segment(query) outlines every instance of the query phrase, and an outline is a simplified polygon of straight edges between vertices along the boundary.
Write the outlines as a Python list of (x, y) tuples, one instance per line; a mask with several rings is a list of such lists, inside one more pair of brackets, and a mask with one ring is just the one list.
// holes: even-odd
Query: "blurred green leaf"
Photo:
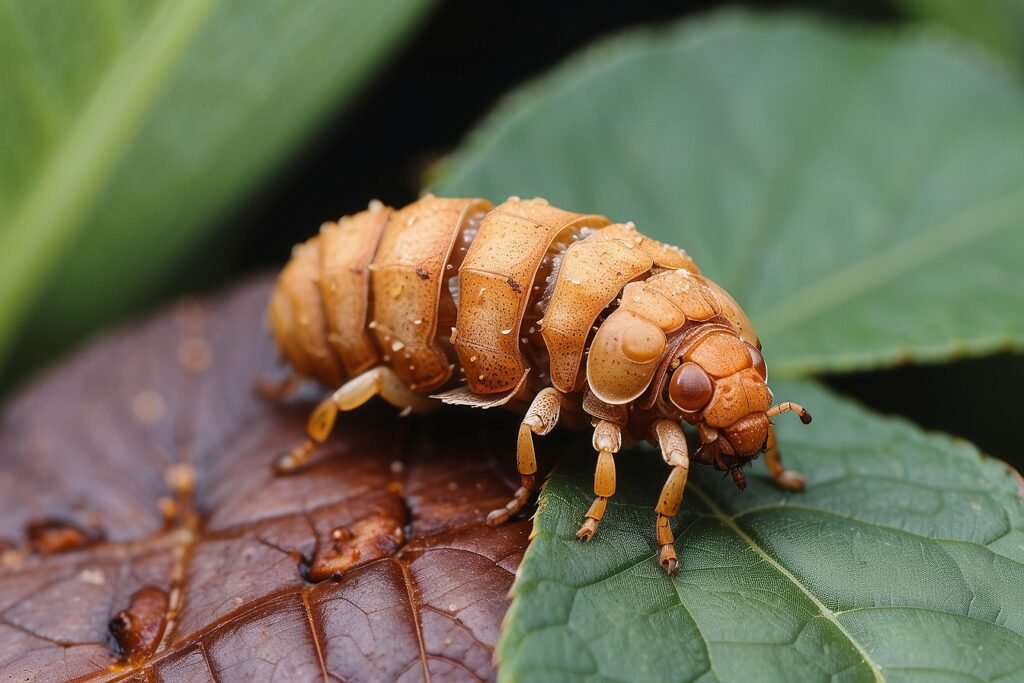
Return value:
[(3, 0), (0, 5), (0, 150), (0, 362), (31, 308), (34, 338), (47, 341), (77, 334), (145, 300), (179, 269), (195, 263), (194, 247), (218, 229), (217, 222), (259, 184), (339, 103), (351, 96), (430, 4), (428, 0), (282, 2), (267, 0), (238, 3), (198, 0), (76, 2)]
[(911, 14), (920, 18), (943, 25), (981, 43), (1020, 68), (1024, 68), (1024, 3), (1020, 0), (972, 0), (968, 2), (961, 0), (898, 0), (898, 4)]
[(809, 476), (806, 493), (783, 493), (757, 465), (744, 492), (709, 468), (694, 466), (683, 507), (674, 524), (681, 567), (678, 578), (668, 581), (658, 564), (653, 505), (668, 469), (652, 449), (637, 450), (619, 455), (619, 486), (595, 538), (584, 546), (574, 536), (592, 499), (593, 458), (570, 452), (546, 485), (531, 544), (520, 568), (499, 652), (502, 679), (532, 681), (806, 681), (1021, 680), (1024, 662), (1024, 507), (1010, 470), (967, 444), (919, 430), (903, 420), (881, 418), (806, 382), (785, 382), (776, 387), (778, 396), (798, 397), (814, 408), (815, 422), (805, 428), (795, 419), (777, 420), (787, 464)]
[(436, 189), (447, 194), (543, 196), (566, 208), (603, 212), (617, 220), (635, 220), (640, 230), (689, 249), (705, 272), (732, 292), (751, 316), (764, 341), (768, 363), (776, 376), (867, 368), (1024, 347), (1024, 315), (1024, 283), (1024, 96), (1009, 74), (950, 43), (922, 37), (896, 39), (834, 29), (806, 20), (761, 20), (730, 16), (691, 24), (666, 35), (642, 34), (603, 44), (506, 101), (441, 170)]

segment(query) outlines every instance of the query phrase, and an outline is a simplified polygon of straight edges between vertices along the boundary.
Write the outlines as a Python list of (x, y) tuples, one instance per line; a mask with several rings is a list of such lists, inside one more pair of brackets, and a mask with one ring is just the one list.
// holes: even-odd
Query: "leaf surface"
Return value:
[(694, 464), (682, 509), (673, 524), (681, 566), (678, 579), (667, 580), (658, 564), (653, 506), (668, 469), (653, 448), (637, 449), (618, 456), (619, 486), (595, 538), (584, 546), (574, 537), (592, 499), (593, 457), (588, 453), (568, 453), (545, 488), (532, 542), (522, 565), (500, 650), (502, 677), (507, 680), (796, 681), (1024, 680), (1024, 489), (1005, 464), (982, 456), (968, 444), (921, 431), (902, 420), (879, 417), (808, 382), (782, 382), (776, 391), (814, 406), (815, 422), (805, 428), (795, 420), (777, 420), (786, 465), (809, 476), (806, 493), (786, 493), (775, 487), (761, 465), (756, 465), (743, 492), (710, 468)]
[(231, 3), (214, 0), (115, 0), (91, 3), (3, 1), (0, 5), (0, 80), (5, 96), (0, 112), (0, 304), (0, 363), (30, 310), (33, 340), (65, 340), (148, 300), (189, 263), (193, 250), (210, 244), (216, 223), (306, 139), (330, 109), (352, 94), (429, 4), (427, 0), (399, 0), (296, 3), (260, 1), (246, 3), (244, 12)]
[(764, 341), (768, 363), (776, 376), (859, 369), (1024, 347), (1024, 316), (1006, 314), (1024, 309), (1024, 211), (1024, 95), (1009, 74), (954, 44), (911, 35), (899, 38), (840, 30), (807, 20), (726, 15), (686, 24), (666, 34), (643, 33), (604, 43), (509, 98), (471, 137), (462, 151), (441, 167), (436, 189), (446, 194), (501, 197), (540, 195), (561, 207), (635, 221), (640, 231), (688, 249), (706, 274), (730, 291), (750, 315)]
[[(255, 397), (252, 379), (277, 367), (262, 321), (270, 286), (267, 280), (249, 284), (218, 301), (192, 301), (136, 327), (98, 341), (13, 401), (0, 422), (0, 680), (270, 680), (308, 680), (329, 677), (352, 681), (433, 680), (491, 680), (494, 676), (492, 657), (516, 567), (527, 542), (530, 525), (525, 519), (494, 530), (482, 525), (484, 513), (506, 502), (514, 488), (514, 416), (485, 414), (467, 422), (464, 411), (448, 411), (441, 418), (400, 420), (386, 405), (345, 416), (313, 467), (295, 476), (274, 477), (269, 469), (273, 457), (302, 440), (314, 392), (282, 406)], [(125, 663), (108, 624), (148, 585), (170, 602), (150, 620), (171, 617), (156, 652)], [(87, 540), (55, 553), (57, 542), (76, 530)], [(194, 493), (180, 495), (169, 483), (192, 477)], [(178, 514), (169, 519), (161, 512), (173, 500)], [(349, 560), (334, 579), (330, 562)]]
[(940, 25), (974, 39), (1019, 68), (1024, 66), (1024, 5), (1016, 0), (980, 0), (967, 4), (951, 0), (898, 0), (897, 5), (901, 6), (910, 14)]

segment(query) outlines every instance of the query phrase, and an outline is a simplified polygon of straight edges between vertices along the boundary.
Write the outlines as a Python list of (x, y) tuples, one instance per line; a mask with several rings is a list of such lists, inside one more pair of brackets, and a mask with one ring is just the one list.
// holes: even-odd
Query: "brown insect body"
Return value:
[(640, 235), (632, 224), (612, 224), (606, 217), (562, 211), (541, 199), (510, 199), (495, 208), (485, 200), (427, 197), (395, 211), (375, 202), (364, 212), (322, 226), (320, 234), (297, 246), (272, 295), (268, 318), (279, 349), (298, 377), (312, 377), (337, 390), (314, 411), (308, 427), (310, 440), (278, 461), (278, 471), (291, 471), (302, 464), (331, 431), (338, 411), (351, 410), (377, 394), (404, 411), (427, 411), (439, 401), (478, 407), (506, 406), (525, 414), (519, 434), (517, 461), (523, 484), (506, 507), (490, 513), (489, 523), (501, 523), (524, 506), (537, 485), (532, 436), (547, 434), (561, 418), (588, 417), (595, 428), (594, 445), (598, 453), (594, 501), (577, 536), (590, 539), (615, 488), (614, 456), (624, 436), (655, 442), (672, 470), (657, 507), (661, 563), (672, 574), (677, 566), (668, 519), (678, 511), (690, 462), (680, 422), (696, 425), (702, 442), (696, 459), (732, 473), (737, 484), (744, 485), (741, 467), (763, 450), (771, 473), (786, 488), (802, 488), (803, 478), (782, 468), (769, 417), (792, 408), (809, 422), (807, 411), (788, 403), (773, 408), (760, 343), (746, 315), (727, 292), (705, 277), (685, 251)]

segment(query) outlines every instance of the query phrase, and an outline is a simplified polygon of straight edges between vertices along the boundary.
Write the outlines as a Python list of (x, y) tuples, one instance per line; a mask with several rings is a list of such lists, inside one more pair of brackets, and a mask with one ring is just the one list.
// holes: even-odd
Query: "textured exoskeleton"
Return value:
[(679, 511), (691, 459), (681, 423), (695, 425), (702, 443), (694, 458), (731, 474), (738, 487), (746, 486), (742, 468), (762, 451), (775, 481), (789, 489), (802, 489), (804, 477), (783, 469), (769, 417), (793, 409), (808, 423), (809, 413), (790, 401), (774, 406), (759, 342), (749, 320), (730, 295), (704, 275), (684, 250), (642, 236), (632, 224), (612, 224), (606, 217), (559, 210), (541, 199), (510, 199), (496, 207), (484, 199), (426, 197), (398, 211), (375, 202), (365, 211), (322, 226), (319, 235), (296, 247), (273, 292), (268, 319), (279, 348), (294, 374), (275, 390), (282, 393), (305, 376), (337, 389), (313, 412), (308, 425), (309, 440), (276, 461), (278, 472), (294, 471), (329, 434), (339, 411), (352, 410), (377, 394), (405, 412), (424, 412), (441, 402), (485, 408), (502, 405), (523, 413), (516, 454), (522, 484), (510, 502), (488, 516), (488, 524), (499, 524), (521, 510), (537, 487), (533, 435), (547, 435), (561, 419), (592, 424), (597, 460), (593, 502), (577, 535), (583, 541), (592, 537), (615, 490), (614, 456), (625, 439), (647, 439), (659, 447), (671, 470), (655, 508), (661, 564), (671, 575), (678, 567), (669, 520)]

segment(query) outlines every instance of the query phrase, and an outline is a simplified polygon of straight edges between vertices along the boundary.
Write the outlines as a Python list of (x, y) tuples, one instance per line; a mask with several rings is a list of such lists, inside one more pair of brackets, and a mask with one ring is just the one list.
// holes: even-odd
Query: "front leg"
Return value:
[(590, 540), (596, 531), (606, 509), (608, 498), (614, 494), (616, 486), (616, 473), (613, 455), (620, 450), (622, 441), (621, 429), (617, 424), (604, 420), (597, 420), (593, 438), (593, 448), (598, 451), (598, 460), (596, 465), (594, 487), (595, 499), (585, 516), (585, 520), (576, 535), (578, 539), (585, 541)]
[(658, 420), (653, 427), (653, 433), (665, 461), (672, 469), (665, 483), (655, 509), (657, 514), (657, 541), (659, 545), (659, 561), (664, 570), (671, 576), (678, 572), (678, 562), (674, 546), (674, 538), (670, 526), (671, 518), (677, 514), (682, 500), (688, 475), (689, 465), (688, 448), (683, 430), (678, 423), (668, 420)]
[(777, 445), (774, 425), (769, 424), (765, 452), (765, 462), (774, 480), (782, 487), (791, 491), (803, 491), (806, 484), (806, 477), (798, 472), (787, 470), (783, 467), (780, 454)]

